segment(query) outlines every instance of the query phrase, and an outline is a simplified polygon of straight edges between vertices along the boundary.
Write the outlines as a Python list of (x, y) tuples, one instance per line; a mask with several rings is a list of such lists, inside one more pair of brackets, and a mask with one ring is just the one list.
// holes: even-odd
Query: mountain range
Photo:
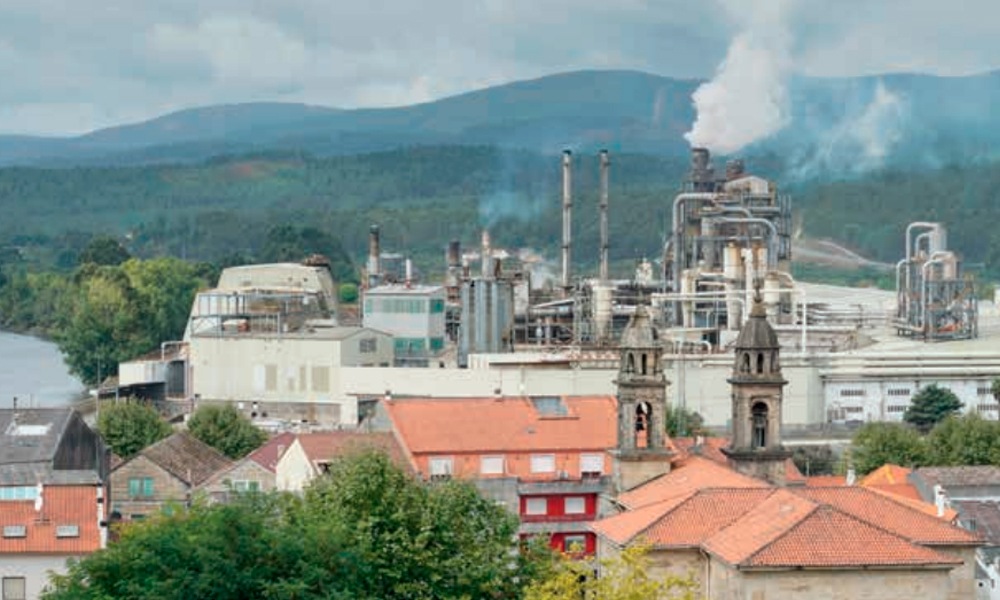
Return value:
[[(290, 103), (247, 103), (186, 109), (144, 122), (103, 129), (75, 137), (0, 136), (0, 166), (21, 165), (60, 166), (145, 164), (199, 161), (221, 155), (294, 151), (320, 156), (345, 155), (432, 144), (489, 145), (552, 154), (566, 147), (587, 151), (606, 148), (619, 152), (665, 155), (683, 155), (689, 146), (683, 136), (696, 116), (690, 97), (702, 81), (669, 78), (636, 71), (578, 71), (495, 86), (422, 104), (392, 108), (349, 110)], [(1000, 100), (1000, 71), (961, 77), (902, 74), (853, 78), (795, 78), (787, 83), (788, 111), (785, 128), (743, 150), (748, 155), (779, 155), (786, 170), (805, 177), (821, 173), (850, 173), (888, 165), (931, 167), (958, 162), (994, 158), (1000, 137), (1000, 114), (989, 107)]]

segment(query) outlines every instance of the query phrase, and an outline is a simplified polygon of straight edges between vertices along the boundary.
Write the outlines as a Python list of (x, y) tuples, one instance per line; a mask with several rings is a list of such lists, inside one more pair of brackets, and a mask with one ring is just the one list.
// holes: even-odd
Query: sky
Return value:
[(1000, 4), (994, 0), (573, 0), (95, 0), (0, 0), (0, 133), (67, 135), (149, 118), (190, 106), (251, 101), (291, 101), (339, 107), (393, 106), (425, 101), (504, 82), (583, 68), (635, 69), (672, 77), (712, 77), (733, 39), (746, 29), (778, 20), (787, 39), (789, 73), (817, 76), (846, 76), (904, 71), (963, 76), (1000, 67)]

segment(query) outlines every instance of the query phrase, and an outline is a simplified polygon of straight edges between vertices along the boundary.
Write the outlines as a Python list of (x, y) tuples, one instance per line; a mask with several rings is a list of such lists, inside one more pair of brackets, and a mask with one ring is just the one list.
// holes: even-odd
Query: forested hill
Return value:
[[(236, 254), (257, 256), (269, 229), (277, 224), (308, 225), (332, 234), (356, 258), (363, 256), (369, 224), (382, 224), (385, 249), (410, 252), (423, 270), (439, 270), (447, 240), (458, 237), (465, 245), (476, 244), (482, 227), (490, 226), (496, 245), (510, 248), (531, 247), (555, 258), (560, 236), (560, 171), (558, 157), (486, 147), (431, 146), (353, 156), (318, 158), (297, 154), (265, 154), (217, 159), (197, 165), (62, 169), (0, 168), (0, 250), (16, 248), (28, 262), (43, 267), (69, 262), (95, 231), (120, 236), (133, 254), (142, 257), (165, 255), (213, 261)], [(1000, 236), (994, 225), (1000, 215), (1000, 162), (915, 172), (890, 171), (842, 182), (784, 186), (795, 194), (796, 220), (806, 236), (835, 239), (871, 257), (894, 263), (902, 254), (903, 228), (912, 220), (940, 220), (948, 226), (951, 245), (972, 262), (988, 262), (995, 275), (1000, 275)], [(657, 258), (668, 231), (669, 203), (686, 168), (686, 159), (613, 153), (610, 218), (612, 259), (625, 264), (642, 256)], [(575, 154), (574, 260), (584, 264), (596, 261), (598, 242), (596, 155), (588, 153)], [(771, 175), (780, 169), (777, 162), (750, 161), (749, 169)]]
[[(187, 109), (142, 123), (114, 127), (71, 138), (38, 138), (0, 135), (0, 165), (78, 166), (194, 163), (222, 155), (295, 150), (318, 156), (348, 155), (423, 145), (489, 145), (552, 154), (567, 146), (588, 153), (604, 146), (616, 152), (680, 156), (688, 150), (683, 136), (695, 118), (691, 95), (701, 82), (675, 79), (634, 71), (590, 71), (559, 74), (500, 85), (422, 104), (391, 108), (346, 110), (286, 103), (249, 103)], [(1000, 102), (1000, 72), (963, 77), (940, 77), (910, 74), (838, 79), (796, 78), (788, 83), (789, 115), (785, 129), (745, 150), (752, 157), (780, 152), (789, 174), (800, 179), (859, 173), (887, 165), (934, 167), (963, 160), (995, 158), (1000, 138), (1000, 114), (991, 108)]]

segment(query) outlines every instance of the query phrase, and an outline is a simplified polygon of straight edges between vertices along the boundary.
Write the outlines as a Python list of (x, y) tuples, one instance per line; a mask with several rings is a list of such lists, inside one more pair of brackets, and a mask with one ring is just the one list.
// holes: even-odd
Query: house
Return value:
[[(598, 539), (596, 552), (600, 558), (612, 558), (629, 545), (643, 543), (651, 546), (652, 573), (693, 576), (704, 598), (732, 600), (876, 598), (881, 599), (939, 598), (948, 600), (975, 597), (976, 550), (982, 543), (980, 535), (955, 526), (939, 515), (936, 507), (875, 487), (851, 486), (815, 487), (790, 467), (781, 434), (784, 385), (777, 342), (758, 293), (749, 317), (736, 340), (731, 385), (732, 418), (730, 442), (717, 450), (726, 458), (721, 461), (712, 445), (696, 444), (667, 455), (655, 444), (637, 445), (625, 454), (619, 439), (613, 470), (623, 473), (613, 502), (619, 513), (600, 519), (589, 526)], [(873, 479), (892, 486), (898, 473), (890, 470)], [(626, 408), (619, 402), (619, 421), (634, 417)], [(651, 406), (652, 423), (658, 406)]]
[(957, 522), (963, 527), (983, 537), (984, 544), (977, 552), (976, 575), (979, 597), (984, 600), (1000, 600), (1000, 466), (962, 466), (958, 467), (924, 467), (913, 470), (908, 479), (926, 501), (935, 503), (942, 512), (955, 514)]
[(269, 492), (276, 489), (276, 470), (277, 462), (294, 441), (295, 435), (288, 431), (274, 436), (263, 445), (246, 456), (214, 474), (196, 488), (205, 493), (215, 501), (223, 502), (229, 499), (231, 493), (250, 492)]
[(545, 396), (444, 399), (392, 399), (384, 401), (384, 408), (416, 472), (426, 480), (456, 477), (471, 480), (488, 496), (502, 503), (521, 519), (521, 535), (550, 534), (553, 546), (563, 550), (581, 549), (593, 554), (596, 539), (586, 526), (598, 515), (599, 497), (609, 486), (609, 451), (614, 447), (616, 436), (616, 402), (614, 397)]
[(232, 466), (232, 462), (218, 451), (195, 438), (185, 430), (174, 434), (146, 448), (139, 453), (116, 466), (110, 475), (110, 493), (111, 513), (126, 519), (135, 520), (154, 514), (171, 503), (185, 504), (190, 500), (191, 492), (217, 472)]
[(407, 462), (397, 440), (392, 434), (383, 432), (367, 433), (348, 431), (330, 431), (324, 432), (298, 434), (288, 448), (277, 461), (275, 468), (277, 490), (300, 492), (314, 478), (324, 473), (332, 460), (355, 449), (373, 448), (384, 451), (398, 464), (406, 466)]
[(1, 598), (37, 599), (49, 581), (49, 572), (64, 573), (67, 558), (80, 558), (105, 546), (106, 540), (105, 494), (104, 481), (108, 468), (109, 454), (99, 436), (90, 429), (73, 409), (0, 409), (0, 586)]

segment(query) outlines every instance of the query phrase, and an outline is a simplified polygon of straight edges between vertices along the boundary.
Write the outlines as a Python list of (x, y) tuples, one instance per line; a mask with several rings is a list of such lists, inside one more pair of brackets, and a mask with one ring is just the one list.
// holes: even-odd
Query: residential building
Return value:
[(144, 449), (139, 453), (115, 466), (110, 475), (110, 491), (109, 496), (112, 514), (128, 520), (142, 519), (172, 504), (186, 505), (190, 501), (192, 491), (218, 472), (232, 466), (232, 462), (218, 451), (197, 439), (186, 431), (180, 431)]
[(72, 408), (57, 409), (0, 409), (0, 598), (35, 600), (49, 582), (49, 573), (64, 573), (67, 559), (80, 558), (105, 546), (106, 526), (104, 478), (108, 469), (109, 454), (102, 441)]
[(212, 475), (197, 487), (198, 491), (206, 493), (213, 501), (226, 502), (235, 494), (247, 492), (268, 492), (276, 490), (276, 466), (278, 461), (295, 439), (295, 434), (285, 432), (274, 436), (263, 445), (243, 458), (234, 462), (230, 467), (224, 468)]
[(354, 450), (372, 448), (386, 452), (399, 466), (409, 466), (400, 446), (393, 434), (383, 432), (365, 433), (349, 431), (329, 431), (298, 434), (277, 461), (275, 467), (277, 489), (285, 491), (300, 492), (306, 487), (308, 483), (328, 470), (329, 465), (334, 459)]
[(445, 341), (445, 319), (446, 289), (442, 286), (395, 284), (375, 287), (364, 291), (363, 304), (363, 326), (389, 333), (393, 337), (395, 360), (399, 366), (427, 366), (430, 360), (444, 351)]

